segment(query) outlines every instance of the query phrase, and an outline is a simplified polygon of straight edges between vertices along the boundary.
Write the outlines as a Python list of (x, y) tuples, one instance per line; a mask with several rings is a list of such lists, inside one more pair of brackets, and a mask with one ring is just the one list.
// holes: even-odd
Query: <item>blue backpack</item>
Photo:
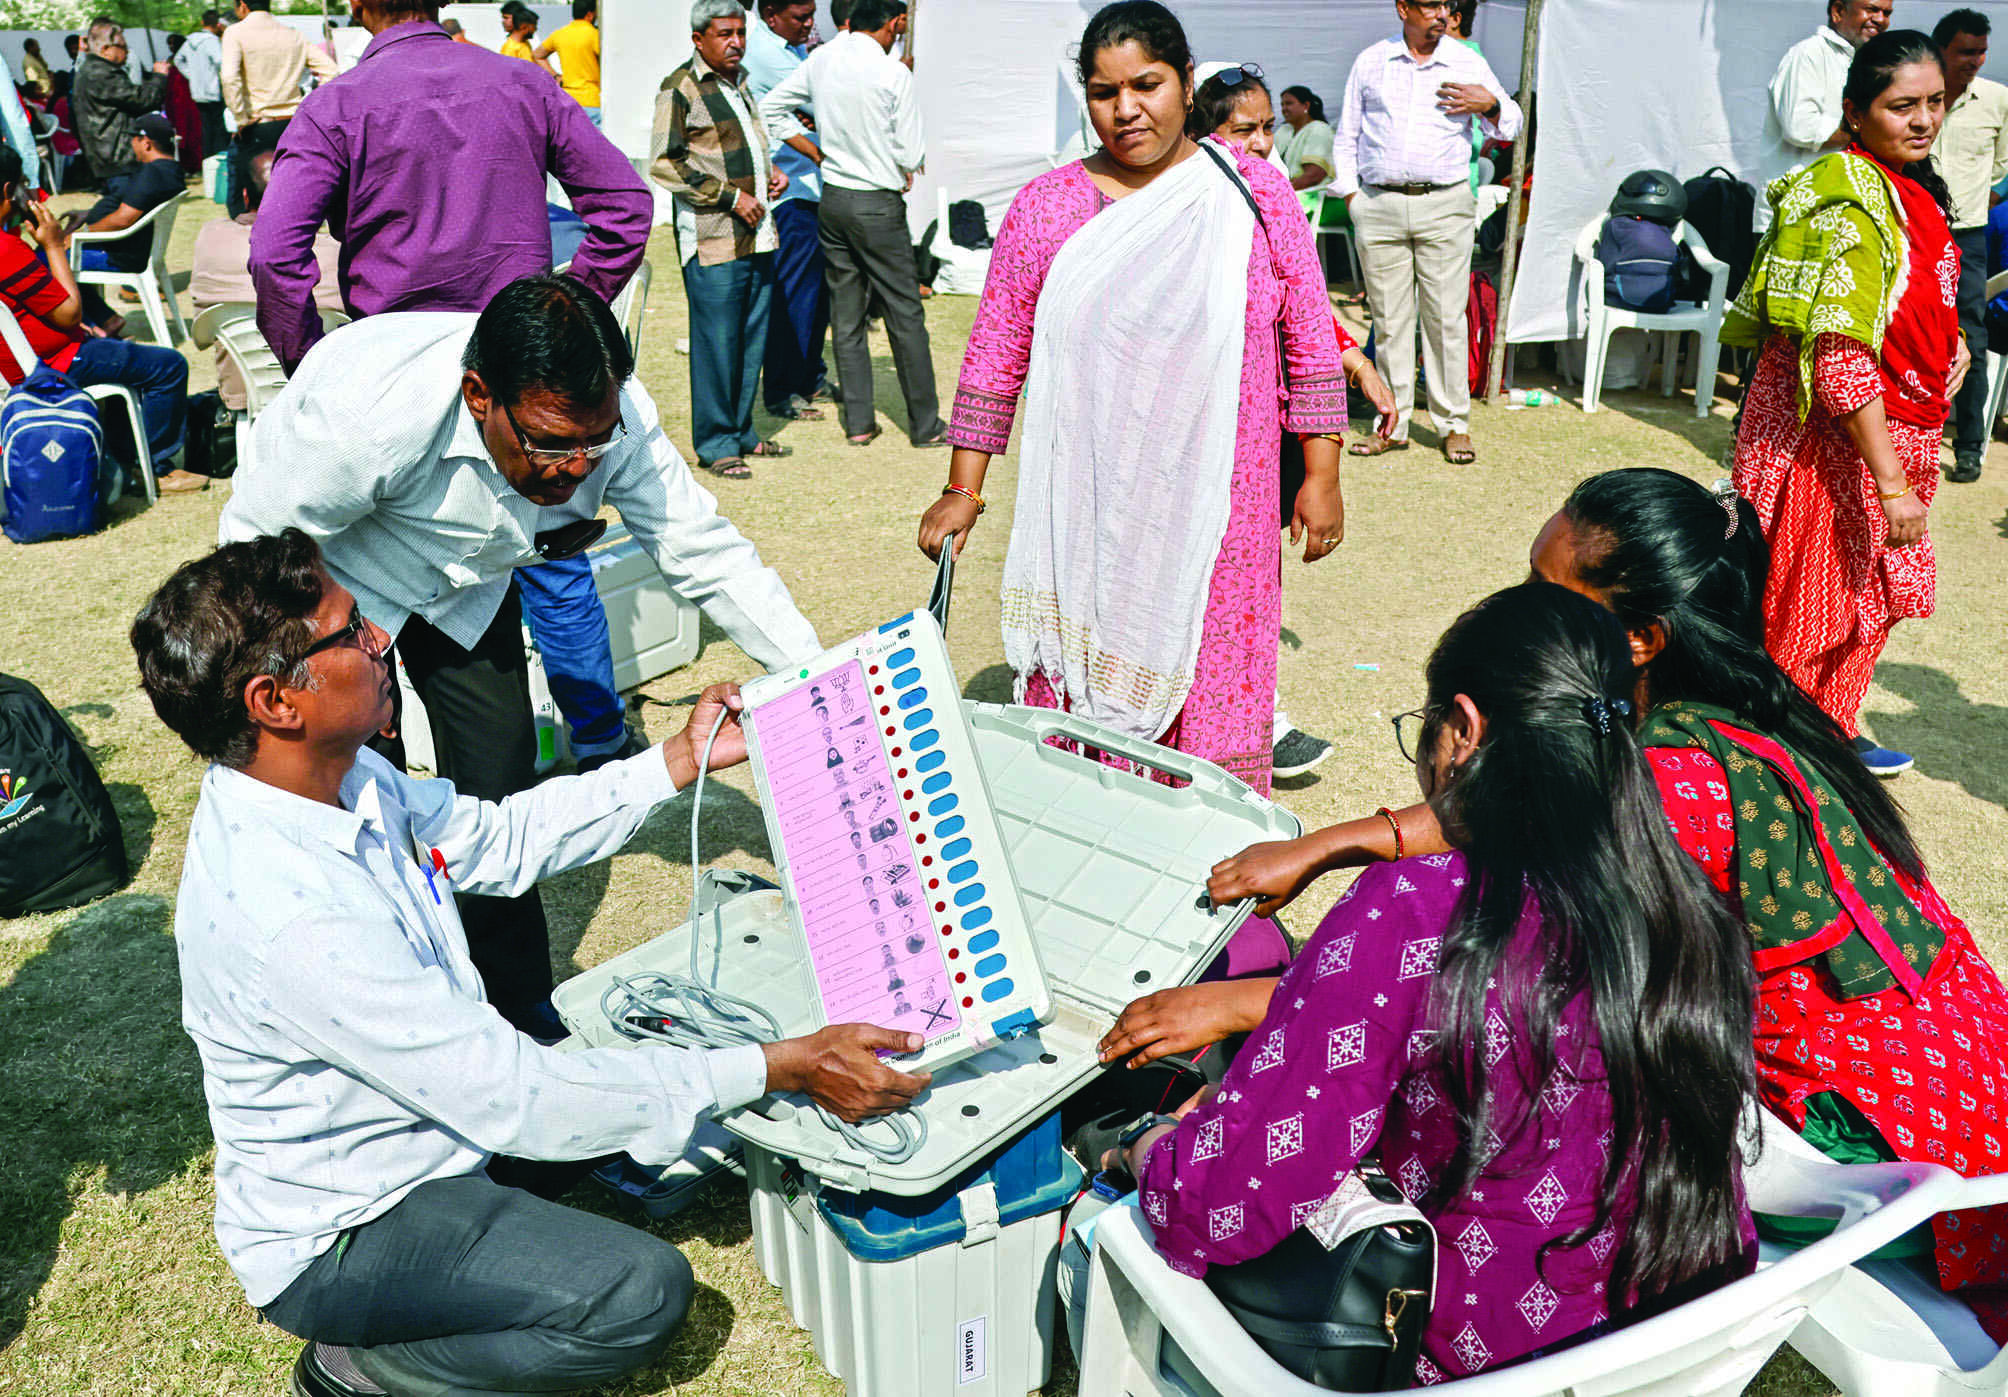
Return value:
[(40, 363), (0, 404), (0, 529), (18, 544), (93, 533), (103, 525), (107, 501), (104, 439), (95, 403), (62, 373)]
[(1635, 216), (1611, 215), (1598, 240), (1597, 259), (1603, 266), (1605, 299), (1609, 303), (1640, 312), (1663, 313), (1671, 309), (1675, 301), (1680, 249), (1668, 227)]

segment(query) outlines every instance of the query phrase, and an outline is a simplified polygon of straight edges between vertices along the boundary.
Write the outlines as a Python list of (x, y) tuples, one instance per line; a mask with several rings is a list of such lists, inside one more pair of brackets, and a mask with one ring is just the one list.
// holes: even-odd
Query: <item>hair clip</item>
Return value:
[(1615, 729), (1614, 719), (1629, 720), (1634, 707), (1629, 700), (1621, 699), (1612, 700), (1599, 696), (1590, 696), (1583, 701), (1583, 711), (1586, 720), (1599, 738), (1608, 738)]
[(1739, 525), (1738, 493), (1730, 477), (1725, 476), (1717, 479), (1710, 488), (1710, 492), (1715, 501), (1724, 509), (1727, 520), (1724, 541), (1733, 538)]

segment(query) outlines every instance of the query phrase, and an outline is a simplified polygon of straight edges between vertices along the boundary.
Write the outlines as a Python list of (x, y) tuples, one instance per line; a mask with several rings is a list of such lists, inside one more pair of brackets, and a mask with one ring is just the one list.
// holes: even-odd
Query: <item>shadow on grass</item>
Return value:
[(965, 684), (963, 697), (970, 701), (1003, 704), (1014, 702), (1014, 675), (1009, 665), (995, 664), (986, 667), (970, 677)]
[[(107, 783), (106, 788), (120, 823), (130, 868), (138, 871), (150, 851), (157, 815), (145, 788), (135, 783)], [(79, 718), (109, 719), (116, 715), (111, 705), (100, 703), (82, 703), (67, 706), (59, 711), (96, 770), (103, 772), (118, 749), (115, 744), (92, 744), (78, 725)]]
[(211, 1144), (195, 1051), (179, 1027), (180, 992), (168, 901), (161, 896), (130, 894), (99, 901), (71, 917), (0, 993), (0, 1126), (0, 1320), (0, 1348), (15, 1338), (58, 1253), (74, 1174), (103, 1168), (108, 1191), (142, 1195), (179, 1174)]
[(1903, 698), (1915, 707), (1911, 713), (1875, 717), (1872, 725), (1879, 741), (1914, 755), (1920, 772), (1956, 783), (1976, 798), (2008, 810), (2008, 706), (1974, 703), (1963, 695), (1956, 680), (1938, 670), (1919, 665), (1886, 661), (1876, 666), (1875, 683)]

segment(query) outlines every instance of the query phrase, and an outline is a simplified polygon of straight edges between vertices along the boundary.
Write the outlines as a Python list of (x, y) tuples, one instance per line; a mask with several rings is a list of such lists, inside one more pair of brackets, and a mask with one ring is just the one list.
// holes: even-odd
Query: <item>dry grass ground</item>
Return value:
[[(83, 909), (0, 925), (0, 1392), (242, 1394), (280, 1392), (297, 1343), (255, 1319), (218, 1256), (210, 1230), (212, 1154), (194, 1053), (180, 1030), (170, 911), (200, 771), (156, 721), (138, 688), (124, 632), (142, 599), (175, 565), (212, 545), (225, 489), (121, 511), (99, 536), (23, 549), (0, 543), (0, 667), (38, 683), (88, 741), (120, 808), (137, 874), (124, 892)], [(1525, 575), (1528, 542), (1574, 481), (1603, 468), (1651, 462), (1710, 479), (1730, 431), (1724, 412), (1697, 423), (1686, 399), (1616, 393), (1596, 418), (1568, 406), (1477, 415), (1478, 465), (1454, 469), (1426, 447), (1371, 463), (1348, 462), (1348, 541), (1320, 566), (1287, 565), (1283, 700), (1302, 727), (1335, 740), (1335, 758), (1277, 795), (1309, 825), (1402, 799), (1411, 788), (1386, 719), (1416, 702), (1427, 647), (1462, 606)], [(2000, 963), (2008, 921), (2008, 669), (2001, 660), (2008, 601), (2008, 454), (1998, 450), (1983, 483), (1943, 490), (1932, 522), (1942, 561), (1939, 615), (1898, 629), (1867, 707), (1874, 732), (1919, 758), (1899, 789), (1943, 889)], [(868, 450), (850, 450), (833, 420), (779, 431), (797, 453), (746, 483), (718, 482), (722, 506), (779, 571), (825, 638), (843, 637), (924, 600), (931, 569), (914, 549), (915, 522), (943, 480), (945, 457), (908, 449), (896, 428)], [(831, 1394), (837, 1390), (754, 1267), (742, 1189), (727, 1183), (659, 1232), (689, 1253), (701, 1286), (691, 1323), (668, 1362), (621, 1394)], [(652, 936), (684, 912), (689, 885), (682, 801), (660, 811), (622, 856), (547, 884), (556, 969), (564, 977)], [(957, 666), (972, 696), (1008, 698), (995, 613), (1015, 480), (1012, 460), (998, 461), (987, 492), (996, 503), (964, 556), (951, 638)], [(640, 366), (673, 435), (688, 449), (684, 305), (665, 238)], [(687, 694), (750, 669), (739, 650), (710, 629), (697, 662), (646, 687), (638, 718), (658, 738), (679, 728)], [(707, 800), (706, 858), (767, 870), (765, 833), (742, 770)], [(939, 299), (929, 307), (938, 378), (949, 397), (974, 303)], [(1767, 1369), (1759, 1390), (1796, 1397), (1829, 1389), (1789, 1352)], [(1316, 887), (1286, 917), (1304, 935), (1341, 890), (1336, 878)], [(882, 339), (877, 392), (886, 419), (902, 420)], [(179, 265), (211, 205), (193, 202), (178, 227)], [(1055, 1388), (1073, 1387), (1064, 1360)]]

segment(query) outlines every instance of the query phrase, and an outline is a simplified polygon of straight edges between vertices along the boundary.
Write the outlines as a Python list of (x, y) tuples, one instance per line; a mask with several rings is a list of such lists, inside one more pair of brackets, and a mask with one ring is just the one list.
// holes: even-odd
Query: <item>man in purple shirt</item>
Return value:
[(438, 5), (427, 0), (356, 0), (355, 16), (374, 36), (357, 68), (309, 94), (287, 128), (251, 244), (260, 330), (290, 373), (323, 332), (312, 294), (318, 275), (311, 246), (323, 219), (342, 246), (340, 270), (344, 303), (357, 316), (404, 310), (481, 311), (495, 291), (519, 278), (550, 270), (551, 246), (545, 200), (546, 174), (556, 178), (589, 228), (570, 271), (600, 296), (611, 301), (641, 261), (652, 222), (653, 200), (639, 175), (549, 75), (473, 45), (458, 44), (437, 24)]

